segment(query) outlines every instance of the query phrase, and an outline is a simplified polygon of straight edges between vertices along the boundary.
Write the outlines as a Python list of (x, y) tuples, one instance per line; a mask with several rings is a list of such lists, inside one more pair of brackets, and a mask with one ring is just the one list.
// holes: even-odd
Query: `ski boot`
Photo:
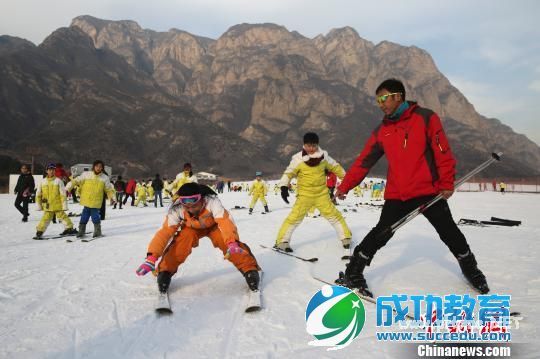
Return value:
[(158, 288), (160, 292), (161, 293), (166, 293), (168, 290), (171, 280), (172, 276), (170, 272), (165, 271), (163, 272), (159, 272), (157, 279)]
[(249, 208), (249, 215), (252, 215), (253, 211), (253, 208)]
[(45, 232), (41, 231), (37, 231), (35, 236), (34, 239), (42, 239), (43, 233)]
[(293, 252), (293, 249), (290, 247), (289, 242), (282, 242), (278, 244), (276, 243), (273, 248), (289, 253)]
[(373, 297), (372, 293), (369, 289), (367, 283), (363, 274), (363, 271), (368, 261), (358, 253), (355, 253), (351, 258), (349, 263), (346, 266), (346, 272), (339, 272), (339, 278), (335, 282), (335, 283), (357, 291), (362, 295), (369, 297)]
[(251, 291), (256, 291), (258, 290), (260, 278), (257, 270), (251, 270), (245, 273), (244, 272), (244, 276), (248, 286)]
[(99, 237), (102, 236), (101, 227), (101, 223), (94, 223), (94, 227), (93, 238)]
[(486, 294), (490, 291), (485, 277), (479, 268), (478, 270), (476, 259), (473, 253), (469, 251), (464, 256), (458, 256), (458, 262), (463, 274), (470, 284), (477, 290), (482, 294)]
[(84, 237), (86, 230), (86, 224), (79, 224), (78, 235), (77, 233), (77, 238), (81, 238)]
[(264, 208), (266, 213), (269, 213), (270, 212), (268, 208), (268, 205), (265, 205)]
[(351, 238), (345, 238), (341, 240), (342, 242), (343, 248), (345, 249), (349, 249), (350, 247), (351, 242)]
[(62, 232), (60, 234), (61, 236), (70, 235), (78, 234), (78, 231), (76, 229), (72, 228), (67, 228)]

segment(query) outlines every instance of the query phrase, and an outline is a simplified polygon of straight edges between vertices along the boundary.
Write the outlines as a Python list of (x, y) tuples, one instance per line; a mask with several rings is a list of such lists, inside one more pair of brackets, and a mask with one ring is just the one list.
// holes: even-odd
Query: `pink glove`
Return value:
[(152, 255), (148, 255), (145, 262), (139, 266), (137, 270), (136, 269), (136, 274), (139, 276), (143, 276), (147, 274), (149, 272), (151, 272), (155, 270), (155, 262), (156, 262), (158, 258), (157, 258)]
[(239, 245), (237, 241), (235, 241), (228, 244), (227, 245), (228, 247), (226, 257), (228, 257), (232, 254), (239, 254), (244, 252), (244, 251)]

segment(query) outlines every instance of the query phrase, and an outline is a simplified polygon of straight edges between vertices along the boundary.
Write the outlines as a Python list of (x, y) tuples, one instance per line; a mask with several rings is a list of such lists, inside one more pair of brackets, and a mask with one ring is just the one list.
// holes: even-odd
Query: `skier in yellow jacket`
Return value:
[(279, 183), (281, 188), (281, 195), (284, 201), (288, 203), (288, 187), (292, 178), (297, 177), (297, 198), (291, 212), (283, 223), (278, 233), (275, 248), (288, 252), (292, 252), (290, 244), (292, 234), (296, 228), (303, 220), (310, 208), (316, 207), (322, 216), (327, 219), (334, 228), (344, 248), (349, 248), (352, 234), (343, 217), (331, 201), (326, 183), (326, 175), (325, 170), (335, 173), (341, 180), (344, 176), (345, 172), (341, 165), (329, 156), (327, 152), (319, 148), (319, 136), (315, 133), (309, 132), (304, 135), (304, 143), (303, 150), (293, 156)]
[(73, 186), (80, 186), (80, 203), (83, 207), (79, 224), (78, 238), (84, 237), (88, 221), (91, 216), (94, 227), (93, 238), (98, 237), (102, 235), (101, 230), (101, 226), (100, 209), (102, 205), (104, 193), (106, 194), (113, 206), (116, 202), (114, 198), (115, 193), (114, 188), (110, 181), (108, 176), (103, 173), (104, 167), (104, 163), (100, 159), (93, 162), (92, 171), (88, 171), (84, 172), (79, 176), (74, 179), (67, 185), (66, 190), (70, 191)]
[(183, 167), (183, 171), (177, 174), (176, 178), (171, 184), (173, 196), (173, 202), (178, 198), (177, 193), (179, 189), (183, 184), (188, 183), (198, 183), (196, 176), (192, 173), (192, 167), (190, 163), (185, 163)]
[(256, 178), (253, 182), (249, 190), (249, 195), (253, 196), (249, 208), (249, 214), (252, 214), (254, 206), (259, 199), (262, 202), (266, 213), (270, 212), (269, 211), (266, 199), (267, 191), (267, 187), (266, 182), (262, 180), (262, 172), (256, 172)]
[(146, 190), (148, 198), (148, 201), (153, 202), (155, 198), (155, 191), (153, 187), (152, 186), (152, 181), (151, 179), (146, 182)]
[(142, 182), (137, 182), (135, 193), (136, 191), (137, 199), (135, 203), (135, 207), (138, 207), (141, 202), (145, 206), (143, 207), (147, 207), (147, 189), (146, 185), (143, 180)]
[(43, 210), (44, 213), (36, 229), (36, 235), (33, 239), (41, 239), (49, 224), (55, 215), (59, 220), (64, 222), (65, 228), (63, 232), (59, 235), (70, 235), (78, 233), (73, 227), (73, 223), (66, 214), (67, 206), (67, 199), (66, 192), (63, 181), (55, 176), (56, 164), (49, 164), (47, 167), (47, 177), (42, 181), (38, 187), (36, 195), (36, 202), (39, 210)]

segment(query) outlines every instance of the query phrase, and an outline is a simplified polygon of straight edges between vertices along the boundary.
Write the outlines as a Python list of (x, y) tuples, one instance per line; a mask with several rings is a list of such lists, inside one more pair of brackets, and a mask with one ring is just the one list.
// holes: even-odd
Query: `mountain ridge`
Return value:
[[(31, 116), (57, 117), (57, 127), (68, 114), (84, 123), (91, 114), (83, 111), (79, 114), (66, 100), (65, 94), (69, 94), (73, 103), (94, 108), (109, 122), (114, 122), (115, 112), (132, 113), (134, 107), (140, 116), (152, 116), (144, 107), (153, 108), (155, 104), (183, 109), (184, 116), (191, 117), (208, 127), (223, 131), (223, 141), (234, 141), (245, 148), (231, 150), (243, 152), (253, 168), (261, 169), (271, 162), (265, 172), (277, 175), (289, 161), (291, 155), (300, 150), (302, 133), (313, 130), (320, 133), (322, 147), (347, 167), (359, 153), (364, 142), (382, 117), (373, 99), (374, 88), (383, 80), (392, 77), (401, 79), (405, 83), (408, 99), (417, 100), (421, 106), (431, 108), (441, 116), (458, 159), (458, 172), (468, 171), (494, 151), (504, 150), (506, 162), (487, 170), (486, 175), (538, 175), (540, 166), (540, 147), (499, 120), (483, 117), (439, 70), (428, 52), (415, 46), (404, 46), (386, 41), (375, 44), (363, 38), (351, 27), (332, 29), (311, 39), (277, 24), (240, 24), (232, 26), (216, 39), (199, 36), (174, 28), (166, 32), (144, 29), (132, 20), (110, 21), (87, 16), (75, 17), (67, 31), (60, 28), (35, 49), (25, 45), (3, 53), (0, 40), (0, 55), (4, 61), (0, 67), (0, 80), (6, 78), (11, 90), (25, 96), (36, 96), (43, 104), (29, 108), (17, 105), (20, 100), (4, 94), (0, 99), (7, 107), (0, 115), (9, 122), (20, 116), (28, 124)], [(14, 79), (51, 68), (59, 74), (60, 82), (43, 75), (29, 88)], [(0, 132), (1, 149), (6, 153), (17, 148), (17, 142)], [(119, 168), (126, 173), (152, 171), (142, 164), (124, 167), (120, 160)], [(13, 62), (18, 53), (24, 53), (37, 61), (26, 60), (24, 69)], [(216, 163), (204, 168), (228, 175), (225, 163)], [(101, 97), (90, 91), (81, 91), (83, 84), (90, 84), (108, 96)], [(250, 175), (253, 170), (246, 167), (236, 174), (241, 176)], [(64, 86), (74, 82), (70, 76), (79, 77), (78, 86)], [(383, 163), (374, 170), (384, 174)], [(6, 75), (16, 67), (16, 76)], [(145, 151), (153, 154), (151, 142)], [(133, 155), (128, 162), (138, 163)], [(165, 109), (158, 116), (168, 116)], [(54, 154), (64, 156), (59, 148)], [(48, 91), (57, 87), (65, 91)], [(248, 156), (247, 152), (254, 152), (257, 156)], [(163, 164), (175, 162), (168, 158)], [(77, 51), (87, 55), (77, 57)], [(63, 131), (63, 136), (69, 136), (69, 131)], [(114, 152), (114, 142), (108, 141)], [(98, 107), (107, 104), (107, 110)]]

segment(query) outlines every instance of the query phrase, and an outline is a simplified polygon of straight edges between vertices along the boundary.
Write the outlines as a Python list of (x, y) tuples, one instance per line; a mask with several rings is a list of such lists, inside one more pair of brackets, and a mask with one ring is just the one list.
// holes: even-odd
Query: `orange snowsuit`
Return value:
[(219, 248), (225, 256), (228, 248), (227, 244), (236, 241), (245, 252), (237, 254), (230, 254), (227, 259), (242, 273), (252, 270), (260, 270), (256, 260), (248, 246), (240, 241), (235, 223), (232, 218), (216, 196), (207, 196), (205, 205), (197, 217), (191, 216), (181, 205), (173, 206), (168, 213), (162, 227), (157, 231), (149, 245), (147, 253), (161, 259), (157, 267), (157, 272), (166, 271), (174, 274), (179, 266), (184, 262), (191, 253), (192, 249), (198, 246), (201, 237), (209, 237), (214, 247)]

